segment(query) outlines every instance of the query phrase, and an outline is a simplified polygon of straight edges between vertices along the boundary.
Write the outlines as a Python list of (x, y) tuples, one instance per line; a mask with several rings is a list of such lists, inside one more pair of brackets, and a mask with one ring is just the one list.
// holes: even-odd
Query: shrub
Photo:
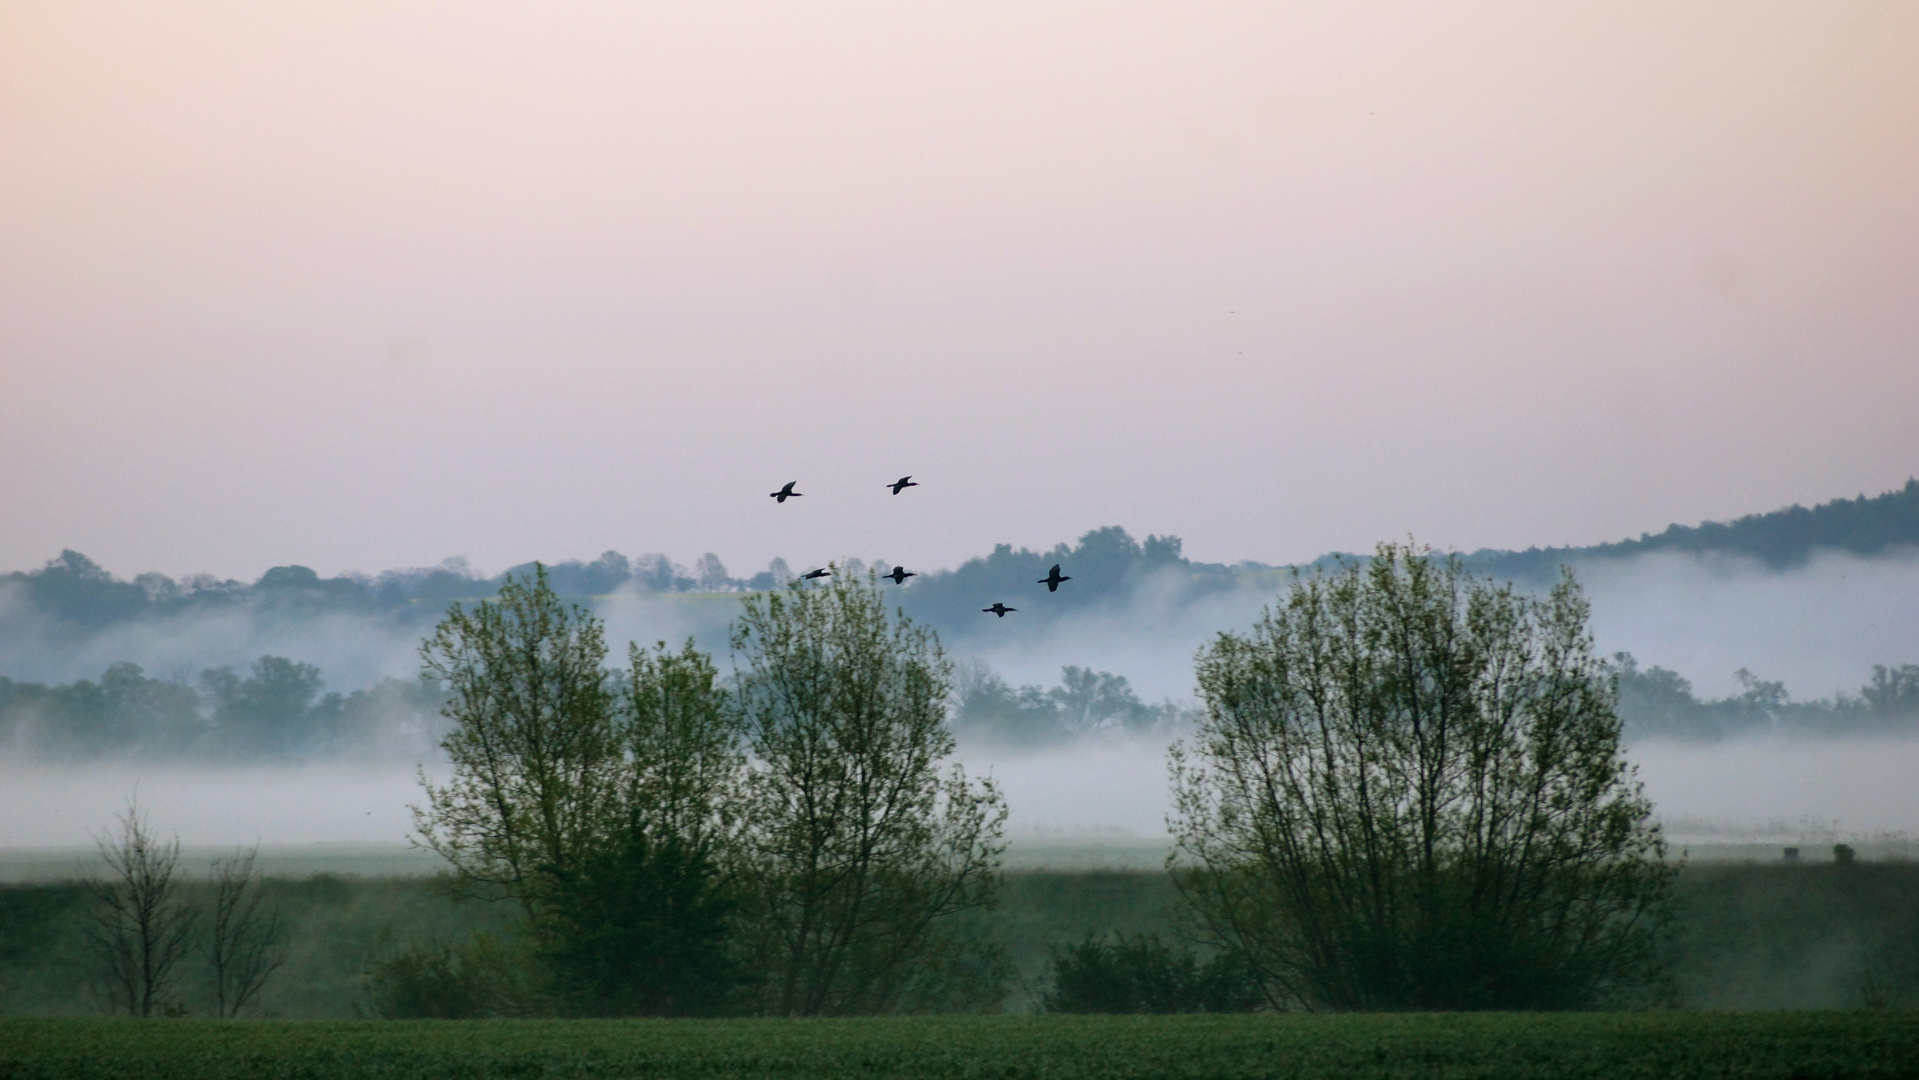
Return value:
[(1117, 936), (1110, 943), (1090, 935), (1079, 944), (1049, 948), (1050, 989), (1041, 997), (1043, 1011), (1061, 1013), (1142, 1013), (1247, 1012), (1265, 1004), (1258, 985), (1240, 957), (1225, 951), (1217, 952), (1202, 965), (1191, 950), (1175, 950), (1153, 935)]

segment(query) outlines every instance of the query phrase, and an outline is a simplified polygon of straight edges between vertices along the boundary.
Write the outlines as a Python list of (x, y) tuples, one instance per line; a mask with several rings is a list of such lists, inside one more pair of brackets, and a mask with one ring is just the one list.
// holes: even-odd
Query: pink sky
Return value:
[[(620, 551), (718, 552), (734, 572), (847, 555), (947, 566), (1000, 542), (1044, 546), (1103, 524), (1182, 535), (1196, 558), (1289, 561), (1405, 535), (1461, 549), (1589, 542), (1898, 485), (1919, 470), (1919, 4), (1741, 3), (1717, 4), (1224, 5), (0, 4), (0, 570), (32, 567), (72, 546), (126, 575), (149, 569), (252, 577), (275, 563), (370, 571), (464, 555), (483, 568)], [(793, 478), (808, 497), (780, 508), (764, 495)], [(909, 471), (925, 484), (895, 499), (879, 485)]]

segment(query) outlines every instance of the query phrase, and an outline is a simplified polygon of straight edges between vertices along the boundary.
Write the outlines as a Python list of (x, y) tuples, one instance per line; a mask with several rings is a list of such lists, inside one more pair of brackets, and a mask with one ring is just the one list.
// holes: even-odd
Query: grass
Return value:
[[(1919, 1005), (1919, 863), (1860, 863), (1852, 865), (1691, 865), (1679, 876), (1673, 976), (1677, 1004), (1705, 1010), (1820, 1009)], [(362, 975), (375, 958), (418, 941), (463, 941), (478, 929), (502, 929), (514, 913), (500, 905), (455, 904), (427, 878), (359, 878), (319, 873), (302, 879), (269, 878), (268, 892), (289, 917), (291, 956), (259, 1002), (261, 1014), (292, 1020), (348, 1019), (367, 1014)], [(1045, 972), (1048, 945), (1076, 943), (1089, 934), (1171, 932), (1177, 895), (1165, 874), (1106, 871), (1008, 873), (1000, 909), (974, 919), (967, 930), (1001, 940), (1016, 971), (1006, 1005), (1015, 1012), (1028, 1010)], [(96, 1012), (81, 935), (86, 897), (72, 884), (0, 885), (0, 1015), (81, 1016)], [(210, 1012), (201, 966), (195, 962), (175, 995), (194, 1016)]]
[(7, 1080), (140, 1078), (300, 1077), (327, 1080), (367, 1077), (783, 1077), (1030, 1077), (1547, 1078), (1903, 1078), (1919, 1074), (1919, 1013), (1698, 1014), (1694, 1013), (1110, 1017), (961, 1017), (801, 1021), (228, 1022), (47, 1019), (0, 1020), (0, 1076)]

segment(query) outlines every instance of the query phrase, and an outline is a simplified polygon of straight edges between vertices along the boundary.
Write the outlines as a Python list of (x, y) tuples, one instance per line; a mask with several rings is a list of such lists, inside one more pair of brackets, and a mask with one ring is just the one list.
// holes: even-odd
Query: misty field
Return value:
[(960, 1017), (827, 1020), (347, 1022), (248, 1022), (89, 1020), (0, 1020), (0, 1074), (14, 1080), (113, 1078), (356, 1077), (815, 1077), (1366, 1077), (1605, 1078), (1630, 1077), (1909, 1077), (1919, 1065), (1919, 1013), (1688, 1014), (1664, 1012), (1623, 1014), (1279, 1015), (1151, 1017)]

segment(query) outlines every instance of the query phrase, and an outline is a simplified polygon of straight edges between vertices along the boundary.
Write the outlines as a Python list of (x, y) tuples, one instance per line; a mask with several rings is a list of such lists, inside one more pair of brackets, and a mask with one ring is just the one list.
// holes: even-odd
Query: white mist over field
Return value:
[(176, 765), (34, 765), (16, 761), (0, 763), (0, 848), (85, 846), (117, 829), (115, 821), (132, 796), (160, 836), (174, 836), (188, 846), (279, 845), (355, 842), (405, 843), (413, 826), (407, 804), (419, 802), (421, 792), (412, 766), (321, 765), (193, 768)]
[(1592, 603), (1592, 629), (1602, 652), (1629, 651), (1644, 665), (1662, 665), (1688, 677), (1701, 697), (1719, 697), (1739, 692), (1733, 673), (1743, 667), (1766, 679), (1783, 681), (1796, 700), (1830, 697), (1837, 691), (1856, 694), (1875, 664), (1919, 663), (1919, 552), (1909, 548), (1871, 559), (1822, 550), (1801, 567), (1777, 572), (1751, 559), (1663, 554), (1585, 564), (1576, 572)]
[[(1583, 563), (1574, 571), (1592, 606), (1592, 630), (1601, 655), (1630, 651), (1643, 666), (1662, 665), (1688, 678), (1702, 698), (1738, 693), (1734, 672), (1743, 667), (1766, 679), (1782, 680), (1796, 699), (1828, 697), (1839, 691), (1855, 694), (1871, 675), (1872, 664), (1919, 663), (1919, 553), (1909, 549), (1874, 559), (1823, 551), (1798, 568), (1776, 571), (1750, 559), (1663, 554)], [(1193, 655), (1222, 631), (1247, 629), (1279, 594), (1250, 588), (1186, 603), (1169, 588), (1148, 586), (1128, 609), (1117, 615), (1068, 617), (1041, 635), (1010, 634), (1004, 648), (981, 643), (992, 635), (972, 635), (956, 651), (987, 661), (1011, 683), (1051, 684), (1068, 663), (1125, 675), (1144, 699), (1181, 701), (1193, 697)]]
[[(1823, 553), (1798, 569), (1777, 572), (1744, 560), (1664, 556), (1589, 564), (1579, 571), (1592, 603), (1596, 645), (1679, 671), (1706, 697), (1733, 693), (1735, 668), (1783, 681), (1797, 699), (1857, 691), (1874, 665), (1919, 661), (1919, 556), (1910, 552), (1871, 560)], [(413, 762), (193, 769), (130, 763), (70, 765), (0, 762), (0, 848), (83, 845), (108, 826), (136, 787), (156, 826), (190, 844), (401, 842), (411, 828), (406, 806), (420, 797)], [(1889, 739), (1748, 739), (1708, 745), (1651, 742), (1629, 748), (1661, 816), (1680, 834), (1788, 835), (1815, 827), (1847, 834), (1919, 833), (1918, 742)], [(0, 675), (51, 682), (96, 677), (108, 664), (129, 659), (159, 676), (189, 679), (205, 666), (243, 665), (265, 652), (321, 665), (330, 689), (344, 691), (416, 671), (419, 627), (334, 615), (300, 622), (239, 612), (118, 625), (76, 644), (63, 644), (19, 605), (0, 601)], [(984, 659), (1013, 684), (1052, 685), (1068, 663), (1125, 675), (1144, 700), (1191, 702), (1193, 653), (1219, 631), (1247, 628), (1274, 595), (1249, 589), (1186, 601), (1163, 582), (1147, 586), (1124, 612), (1070, 617), (1046, 631), (993, 621), (953, 643), (955, 659)], [(1012, 836), (1161, 834), (1168, 802), (1163, 743), (1089, 740), (1064, 748), (1018, 754), (968, 746), (961, 755), (974, 773), (991, 772), (1008, 796)], [(699, 639), (700, 646), (723, 654), (735, 597), (674, 598), (623, 592), (602, 605), (615, 664), (623, 660), (626, 643)]]
[[(1665, 554), (1583, 563), (1576, 572), (1592, 604), (1592, 626), (1600, 652), (1631, 651), (1643, 665), (1666, 666), (1689, 678), (1703, 698), (1738, 692), (1733, 673), (1743, 667), (1764, 678), (1782, 680), (1797, 700), (1858, 692), (1874, 665), (1919, 661), (1919, 553), (1909, 549), (1873, 559), (1823, 551), (1798, 568), (1779, 571), (1749, 559)], [(319, 665), (331, 690), (357, 690), (388, 676), (410, 678), (418, 669), (418, 645), (431, 623), (331, 613), (305, 619), (245, 609), (202, 611), (156, 620), (128, 621), (82, 637), (52, 626), (13, 589), (0, 587), (0, 674), (19, 681), (55, 683), (96, 677), (113, 662), (134, 662), (153, 676), (189, 681), (206, 667), (243, 667), (264, 653)], [(956, 659), (983, 659), (1013, 684), (1054, 684), (1063, 665), (1075, 665), (1124, 675), (1147, 701), (1191, 699), (1193, 654), (1221, 631), (1247, 629), (1278, 593), (1248, 588), (1192, 599), (1169, 574), (1149, 580), (1122, 610), (1072, 615), (1041, 630), (1018, 624), (1016, 615), (947, 642)], [(671, 597), (627, 588), (599, 603), (614, 663), (623, 660), (627, 642), (679, 644), (691, 635), (702, 648), (723, 656), (738, 598), (723, 594)]]
[[(322, 766), (197, 769), (168, 766), (36, 766), (17, 762), (0, 765), (0, 848), (84, 847), (111, 829), (133, 793), (157, 830), (190, 846), (404, 843), (412, 833), (408, 805), (421, 801), (417, 776), (409, 766)], [(1761, 737), (1702, 746), (1658, 741), (1629, 747), (1627, 753), (1674, 840), (1777, 840), (1919, 836), (1919, 739), (1790, 740)], [(961, 754), (970, 773), (994, 777), (1011, 807), (1007, 834), (1016, 844), (1038, 840), (1162, 836), (1170, 803), (1164, 743), (1116, 740), (1029, 753), (1006, 753), (970, 748)]]

